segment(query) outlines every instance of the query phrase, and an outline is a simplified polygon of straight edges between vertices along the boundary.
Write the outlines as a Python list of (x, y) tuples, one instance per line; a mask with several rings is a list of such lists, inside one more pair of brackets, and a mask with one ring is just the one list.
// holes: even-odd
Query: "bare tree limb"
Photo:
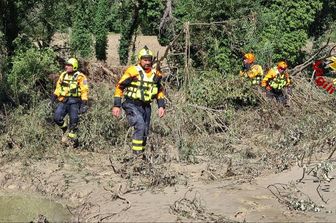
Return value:
[(100, 66), (104, 72), (113, 77), (118, 76), (114, 73), (112, 73), (114, 72), (110, 70), (102, 65), (100, 65)]
[(335, 152), (336, 150), (336, 146), (332, 151), (330, 155), (328, 156), (327, 160), (330, 160)]
[(108, 157), (113, 171), (115, 174), (119, 174), (119, 171), (114, 167), (111, 157), (110, 156)]
[(165, 24), (173, 19), (172, 12), (172, 2), (171, 0), (167, 0), (166, 5), (166, 7), (163, 15), (160, 22), (159, 27), (159, 34), (161, 34), (161, 33), (164, 28)]
[[(316, 51), (310, 58), (303, 63), (296, 66), (292, 69), (289, 70), (289, 71), (293, 77), (294, 76), (299, 73), (303, 70), (307, 68), (307, 67), (311, 65), (312, 61), (314, 61), (319, 54), (326, 48), (327, 48), (329, 44), (330, 38), (327, 41), (327, 43)], [(331, 55), (327, 56), (328, 57)]]
[(321, 186), (321, 182), (320, 182), (316, 189), (317, 192), (322, 201), (326, 204), (327, 204), (328, 200), (325, 200), (321, 194), (319, 190), (320, 186)]
[(126, 211), (131, 208), (131, 203), (129, 200), (122, 196), (122, 192), (121, 191), (122, 185), (119, 185), (119, 187), (117, 193), (104, 187), (103, 188), (107, 191), (111, 192), (112, 194), (112, 198), (113, 200), (118, 199), (120, 199), (126, 202), (127, 204), (128, 205), (121, 210), (117, 212), (111, 213), (99, 213), (86, 219), (86, 221), (88, 221), (92, 219), (96, 219), (99, 218), (98, 222), (103, 222), (101, 221), (112, 217)]
[(329, 54), (331, 56), (333, 51), (336, 47), (336, 45), (334, 46), (330, 49)]
[(174, 37), (174, 38), (169, 44), (166, 48), (164, 53), (162, 57), (159, 59), (157, 60), (160, 62), (162, 62), (167, 56), (170, 50), (181, 35), (183, 32), (182, 30), (179, 34)]
[(306, 173), (306, 169), (307, 169), (305, 165), (303, 168), (303, 170), (302, 177), (298, 180), (296, 181), (300, 183), (300, 181), (301, 183), (304, 178)]

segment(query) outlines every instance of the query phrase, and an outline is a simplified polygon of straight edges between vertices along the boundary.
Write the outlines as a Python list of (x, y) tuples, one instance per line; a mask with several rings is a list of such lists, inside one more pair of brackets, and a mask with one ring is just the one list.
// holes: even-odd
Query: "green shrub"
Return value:
[(246, 83), (240, 80), (238, 75), (235, 77), (225, 77), (220, 73), (216, 71), (205, 71), (203, 72), (195, 73), (191, 79), (188, 86), (188, 98), (189, 102), (199, 105), (208, 107), (213, 108), (218, 108), (227, 107), (229, 104), (236, 107), (247, 105), (256, 105), (257, 100), (252, 88)]
[[(125, 119), (121, 120), (114, 118), (111, 113), (113, 93), (110, 90), (108, 85), (102, 83), (100, 84), (95, 84), (91, 85), (90, 94), (90, 109), (88, 113), (81, 115), (81, 119), (79, 129), (79, 135), (81, 144), (84, 149), (95, 151), (104, 150), (108, 150), (112, 147), (123, 145), (126, 135), (128, 129), (128, 125)], [(130, 142), (130, 139), (125, 142)]]
[(75, 54), (78, 58), (79, 56), (83, 58), (90, 58), (93, 54), (93, 42), (92, 29), (91, 31), (92, 26), (89, 21), (91, 21), (90, 14), (90, 8), (87, 7), (91, 5), (89, 1), (80, 1), (82, 2), (77, 2), (76, 7), (74, 14), (74, 20), (72, 26), (72, 31), (70, 37), (70, 44), (71, 48), (75, 53)]
[[(4, 120), (0, 119), (4, 127), (0, 135), (0, 145), (2, 145), (0, 151), (14, 155), (20, 155), (17, 157), (28, 157), (42, 158), (43, 154), (67, 147), (61, 143), (62, 131), (53, 121), (53, 110), (49, 105), (49, 100), (45, 99), (40, 101), (33, 107), (28, 108), (20, 105), (9, 110), (7, 115)], [(80, 116), (79, 130), (80, 150), (107, 152), (114, 152), (116, 148), (120, 148), (125, 151), (124, 146), (125, 142), (128, 145), (132, 140), (126, 139), (128, 127), (129, 127), (125, 118), (119, 119), (115, 119), (112, 115), (111, 111), (112, 101), (112, 92), (106, 84), (92, 84), (90, 91), (90, 107), (89, 112)], [(64, 120), (69, 120), (67, 115)], [(131, 137), (130, 132), (127, 137)]]
[(5, 56), (6, 52), (5, 47), (4, 35), (0, 30), (0, 105), (4, 102), (6, 98), (5, 96), (5, 92), (6, 88), (4, 75), (5, 71), (5, 67), (7, 66), (6, 60), (7, 62), (7, 57)]
[(35, 104), (40, 98), (48, 95), (51, 91), (50, 81), (48, 79), (48, 74), (56, 71), (57, 67), (55, 61), (55, 54), (51, 49), (47, 49), (39, 50), (35, 48), (31, 48), (25, 51), (17, 51), (12, 59), (13, 66), (12, 69), (8, 75), (7, 80), (9, 85), (10, 93), (11, 98), (18, 104), (28, 104), (32, 103)]
[(107, 18), (109, 8), (109, 4), (107, 0), (100, 0), (98, 3), (97, 11), (95, 17), (95, 28), (96, 44), (95, 42), (96, 58), (99, 60), (106, 60), (107, 39), (108, 32), (107, 23), (106, 16)]
[(31, 158), (35, 158), (39, 159), (42, 158), (44, 153), (49, 149), (54, 149), (57, 144), (56, 135), (57, 131), (52, 121), (52, 113), (51, 109), (48, 105), (49, 100), (41, 100), (39, 104), (29, 109), (20, 105), (14, 108), (10, 108), (7, 116), (4, 122), (5, 126), (0, 137), (0, 143), (2, 146), (2, 151), (7, 152), (11, 152), (12, 156)]

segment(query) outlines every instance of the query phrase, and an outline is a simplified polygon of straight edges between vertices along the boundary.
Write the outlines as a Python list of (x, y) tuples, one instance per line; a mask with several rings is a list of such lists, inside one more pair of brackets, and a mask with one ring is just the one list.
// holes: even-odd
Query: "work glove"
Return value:
[(87, 101), (82, 101), (80, 106), (79, 113), (79, 114), (83, 114), (87, 112), (88, 110), (88, 105)]
[(242, 70), (245, 71), (246, 71), (250, 69), (251, 68), (251, 64), (246, 64), (248, 63), (244, 64), (243, 63)]
[(57, 100), (57, 96), (54, 94), (52, 94), (51, 97), (51, 102), (53, 105), (56, 101)]

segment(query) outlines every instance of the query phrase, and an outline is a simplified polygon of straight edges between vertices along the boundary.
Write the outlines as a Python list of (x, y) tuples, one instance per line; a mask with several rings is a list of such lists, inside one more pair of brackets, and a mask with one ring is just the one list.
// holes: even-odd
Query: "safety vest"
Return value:
[(261, 76), (257, 76), (251, 80), (252, 85), (257, 85), (261, 83), (262, 79), (262, 77)]
[(78, 82), (78, 77), (80, 73), (79, 70), (72, 75), (69, 75), (67, 72), (63, 72), (60, 76), (60, 96), (69, 97), (80, 97), (81, 95), (81, 93)]
[(158, 94), (158, 80), (156, 74), (156, 70), (152, 69), (150, 78), (149, 76), (148, 78), (142, 67), (138, 65), (136, 68), (139, 73), (139, 75), (140, 79), (133, 80), (130, 84), (125, 90), (125, 96), (132, 99), (139, 100), (145, 102), (151, 102), (154, 97)]
[(260, 84), (262, 80), (262, 76), (258, 75), (253, 78), (250, 78), (249, 76), (249, 72), (254, 72), (254, 68), (258, 69), (257, 68), (258, 65), (252, 65), (249, 70), (243, 71), (241, 72), (243, 72), (243, 76), (247, 79), (249, 80), (252, 85), (256, 85)]
[(331, 70), (336, 71), (336, 58), (334, 55), (333, 57), (327, 58), (326, 65), (327, 63), (327, 68), (331, 68)]
[(285, 74), (280, 74), (278, 70), (279, 69), (273, 68), (274, 69), (276, 73), (276, 77), (273, 79), (269, 81), (269, 86), (270, 86), (274, 89), (275, 89), (279, 90), (284, 88), (285, 87), (287, 83), (287, 79)]

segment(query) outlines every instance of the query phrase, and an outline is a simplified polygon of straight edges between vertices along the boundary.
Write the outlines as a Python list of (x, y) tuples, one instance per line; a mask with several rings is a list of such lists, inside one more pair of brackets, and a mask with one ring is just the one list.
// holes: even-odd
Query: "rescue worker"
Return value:
[[(336, 74), (336, 56), (332, 56), (332, 57), (327, 58), (325, 64), (325, 68), (331, 75), (335, 76)], [(336, 85), (336, 79), (333, 79), (333, 84), (335, 88)]]
[[(336, 56), (334, 56), (327, 58), (327, 59), (325, 63), (326, 66), (325, 67), (332, 75), (336, 75)], [(336, 79), (333, 79), (333, 85), (336, 86)]]
[(325, 64), (325, 68), (329, 70), (330, 72), (335, 73), (336, 71), (336, 56), (332, 56), (332, 57), (327, 58)]
[[(119, 117), (121, 113), (121, 107), (123, 108), (126, 114), (129, 124), (134, 127), (134, 133), (132, 139), (132, 152), (137, 155), (143, 153), (149, 131), (151, 112), (151, 103), (153, 99), (156, 99), (159, 108), (158, 110), (158, 114), (160, 118), (164, 116), (165, 112), (165, 107), (164, 92), (161, 83), (162, 76), (160, 72), (153, 67), (153, 52), (145, 46), (145, 47), (138, 52), (138, 64), (129, 67), (124, 73), (116, 86), (114, 96), (114, 105), (112, 109), (112, 113), (115, 117)], [(122, 97), (124, 97), (124, 100), (122, 104)]]
[(291, 85), (292, 83), (289, 75), (287, 71), (287, 67), (288, 67), (287, 63), (284, 61), (279, 61), (276, 66), (270, 69), (265, 76), (262, 81), (261, 86), (265, 88), (266, 92), (266, 96), (270, 98), (275, 98), (277, 102), (283, 103), (284, 105), (288, 106), (288, 97), (291, 93)]
[(327, 58), (324, 60), (318, 60), (314, 61), (313, 65), (313, 69), (315, 72), (315, 76), (327, 76), (336, 72), (336, 57), (334, 56)]
[(257, 64), (254, 64), (255, 60), (255, 55), (252, 53), (245, 53), (243, 57), (243, 66), (241, 71), (240, 72), (240, 76), (250, 81), (251, 85), (260, 85), (262, 79), (264, 74), (263, 75), (263, 70), (261, 66)]
[[(65, 65), (65, 71), (61, 73), (56, 84), (56, 88), (52, 96), (52, 103), (57, 102), (57, 104), (54, 115), (54, 120), (57, 125), (61, 128), (63, 133), (62, 142), (66, 144), (69, 140), (75, 149), (79, 144), (77, 135), (79, 119), (79, 114), (87, 112), (88, 108), (88, 93), (89, 89), (87, 79), (85, 75), (82, 72), (78, 71), (78, 60), (74, 58), (70, 58)], [(64, 119), (67, 114), (69, 115), (69, 125)]]

